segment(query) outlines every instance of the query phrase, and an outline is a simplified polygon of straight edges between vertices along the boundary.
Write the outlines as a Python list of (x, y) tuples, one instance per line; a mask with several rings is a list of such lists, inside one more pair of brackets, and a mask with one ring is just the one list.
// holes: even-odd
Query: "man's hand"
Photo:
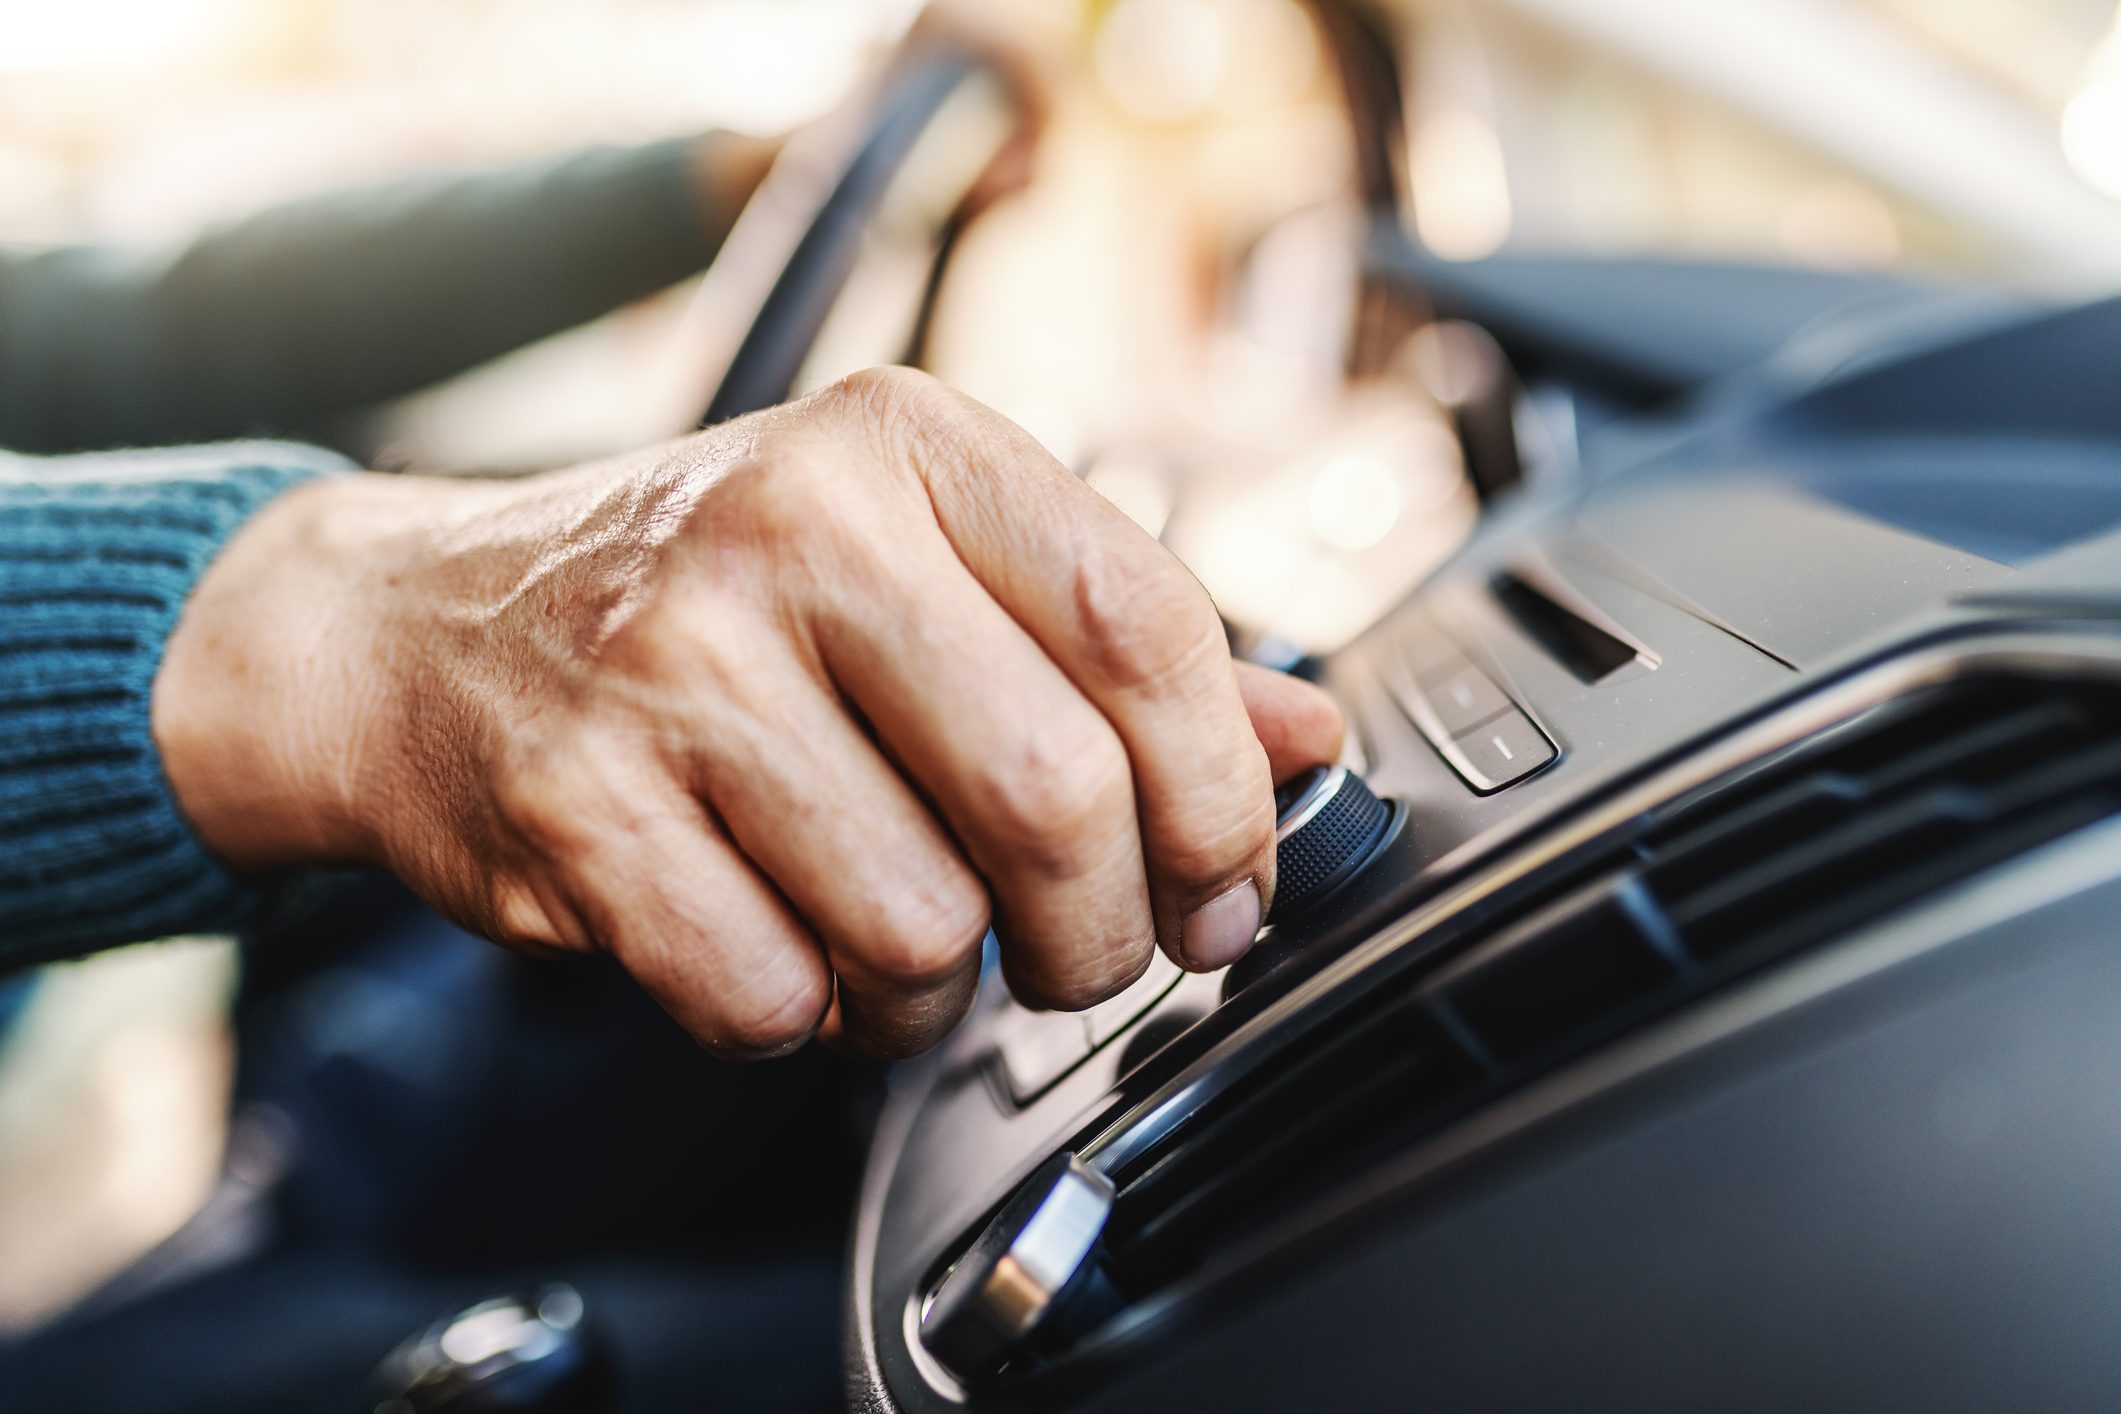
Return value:
[(968, 1006), (990, 918), (1016, 995), (1036, 1004), (1082, 1008), (1139, 976), (1156, 945), (1193, 970), (1224, 966), (1249, 947), (1273, 892), (1273, 778), (1336, 755), (1343, 728), (1331, 701), (1305, 684), (1232, 664), (1210, 600), (1177, 561), (1003, 418), (919, 374), (885, 369), (636, 457), (508, 484), (351, 476), (293, 491), (244, 527), (203, 579), (169, 645), (156, 689), (155, 730), (178, 798), (208, 844), (241, 867), (348, 858), (383, 863), (457, 921), (515, 947), (610, 951), (704, 1044), (731, 1055), (777, 1054), (824, 1028), (873, 1053), (908, 1054), (937, 1042)]

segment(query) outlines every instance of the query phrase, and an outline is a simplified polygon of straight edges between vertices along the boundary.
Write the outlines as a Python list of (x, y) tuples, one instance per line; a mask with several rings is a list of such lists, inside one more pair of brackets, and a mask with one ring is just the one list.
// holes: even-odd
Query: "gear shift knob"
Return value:
[(553, 1284), (480, 1303), (439, 1321), (395, 1349), (374, 1372), (369, 1406), (374, 1414), (607, 1414), (616, 1407), (610, 1362), (590, 1322), (583, 1298), (571, 1286)]

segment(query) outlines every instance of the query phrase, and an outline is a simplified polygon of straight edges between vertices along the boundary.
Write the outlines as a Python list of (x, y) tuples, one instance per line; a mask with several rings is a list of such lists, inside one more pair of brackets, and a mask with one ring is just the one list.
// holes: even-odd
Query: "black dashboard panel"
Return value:
[(1578, 523), (1582, 534), (1603, 543), (1645, 586), (1795, 667), (1816, 666), (1874, 636), (1892, 634), (1937, 605), (2008, 579), (2007, 568), (1832, 504), (1785, 480), (1751, 470), (1720, 471), (1712, 480), (1629, 478), (1598, 488), (1583, 507)]
[[(997, 983), (941, 1052), (901, 1069), (871, 1158), (850, 1285), (850, 1377), (858, 1405), (872, 1409), (2098, 1407), (2121, 1375), (2116, 1309), (2106, 1291), (2121, 1246), (2121, 1078), (2109, 1043), (2121, 957), (2107, 945), (2121, 889), (2121, 838), (2104, 772), (2121, 676), (2121, 540), (2093, 501), (2070, 534), (2014, 539), (2015, 553), (1995, 559), (1929, 535), (1891, 502), (1839, 492), (1835, 470), (1877, 460), (1924, 378), (1990, 383), (2020, 378), (2044, 328), (2078, 352), (2097, 331), (2121, 349), (2121, 316), (2108, 307), (1974, 336), (1963, 346), (1848, 375), (1876, 394), (1882, 422), (1835, 384), (1732, 413), (1726, 404), (1648, 452), (1594, 456), (1589, 475), (1491, 513), (1475, 541), (1415, 597), (1325, 664), (1324, 681), (1349, 705), (1367, 780), (1410, 822), (1355, 884), (1226, 976), (1181, 978), (1142, 1019), (1034, 1098), (996, 1082), (996, 1028), (1013, 1012)], [(1279, 1163), (1222, 1237), (1123, 1269), (1131, 1300), (1110, 1319), (968, 1391), (919, 1347), (923, 1298), (1020, 1180), (1068, 1148), (1117, 1182), (1122, 1220), (1131, 1194), (1212, 1138), (1217, 1172), (1247, 1164), (1246, 1131)], [(1555, 760), (1506, 788), (1480, 793), (1408, 698), (1425, 665), (1455, 654), (1553, 744)], [(1756, 863), (1744, 828), (1769, 803), (1794, 811), (1772, 842), (1801, 854), (1813, 819), (1822, 850), (1921, 807), (1894, 859), (1950, 865), (1965, 844), (1975, 863), (1886, 898), (1832, 859), (1719, 904), (1716, 891)], [(1497, 958), (1537, 963), (1552, 939), (1592, 939), (1500, 1019), (1560, 1016), (1612, 994), (1597, 1026), (1563, 1046), (1527, 1031), (1519, 1054), (1464, 980)], [(2002, 423), (1938, 452), (1939, 464), (2009, 470), (2028, 501), (2067, 495), (2084, 458), (2043, 457), (2047, 433)], [(1338, 1166), (1313, 1172), (1279, 1138), (1373, 1073), (1412, 1086), (1360, 1098), (1374, 1121), (1321, 1133)], [(1896, 759), (1869, 749), (1911, 702), (1950, 733), (1902, 737)], [(1138, 1196), (1120, 1243), (1178, 1221)], [(2044, 756), (2051, 722), (2069, 722), (2075, 755)], [(1843, 912), (1798, 938), (1813, 893)], [(1354, 1035), (1455, 1059), (1351, 1050)], [(2078, 452), (2109, 431), (2087, 414), (2070, 429)], [(1592, 631), (1588, 649), (1556, 641), (1569, 620)], [(1959, 774), (1926, 777), (1948, 739)], [(1306, 1100), (1306, 1066), (1334, 1079)], [(1877, 759), (1891, 789), (1856, 779)]]
[[(2121, 888), (2110, 879), (2121, 836), (2111, 830), (2041, 864), (2063, 896), (2024, 915), (1964, 933), (1934, 952), (1771, 1017), (1732, 1019), (1740, 1030), (1717, 1049), (1579, 1109), (1512, 1147), (1495, 1140), (1479, 1165), (1438, 1176), (1416, 1204), (1342, 1218), (1343, 1233), (1319, 1235), (1320, 1259), (1263, 1279), (1264, 1294), (1117, 1386), (1071, 1389), (1058, 1401), (1069, 1408), (1694, 1410), (2103, 1408), (2110, 1404), (2116, 1363), (2112, 1273), (2121, 1252), (2121, 1217), (2106, 1186), (2121, 1167), (2121, 1130), (2112, 1122), (2121, 1064), (2109, 1037), (2121, 996), (2121, 958), (2109, 935)], [(1867, 946), (1889, 955), (1933, 918), (1875, 935)], [(1831, 979), (1797, 975), (1785, 987), (1818, 987)]]

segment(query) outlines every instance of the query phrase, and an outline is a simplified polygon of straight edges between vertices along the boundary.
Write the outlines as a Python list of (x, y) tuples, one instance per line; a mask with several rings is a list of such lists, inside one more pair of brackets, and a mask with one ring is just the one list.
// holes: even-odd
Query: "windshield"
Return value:
[(1670, 255), (1974, 278), (2062, 296), (2099, 292), (2121, 282), (2121, 74), (2109, 0), (1599, 0), (1412, 0), (1404, 5), (1409, 179), (1418, 236), (1441, 256), (1469, 259), (1504, 249), (1615, 255)]

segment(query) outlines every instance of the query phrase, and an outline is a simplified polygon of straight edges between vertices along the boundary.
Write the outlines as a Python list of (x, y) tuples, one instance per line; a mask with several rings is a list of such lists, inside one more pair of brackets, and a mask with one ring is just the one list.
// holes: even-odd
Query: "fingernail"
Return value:
[(1261, 899), (1255, 883), (1248, 880), (1182, 917), (1179, 948), (1190, 966), (1207, 971), (1231, 964), (1249, 949), (1262, 923)]

